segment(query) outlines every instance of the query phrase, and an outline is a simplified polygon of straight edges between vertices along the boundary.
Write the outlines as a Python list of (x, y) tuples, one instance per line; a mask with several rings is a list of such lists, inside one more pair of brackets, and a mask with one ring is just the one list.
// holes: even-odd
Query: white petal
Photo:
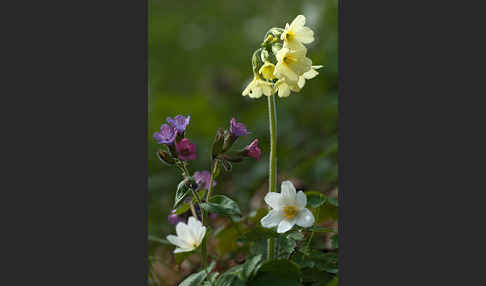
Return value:
[(296, 220), (297, 225), (301, 226), (302, 227), (309, 227), (313, 225), (315, 221), (315, 219), (311, 211), (307, 209), (304, 209), (300, 211), (297, 217), (297, 222)]
[(287, 204), (292, 204), (295, 202), (296, 196), (296, 190), (292, 183), (290, 183), (292, 182), (287, 180), (282, 182), (281, 187), (282, 201), (286, 203)]
[(261, 219), (261, 225), (266, 228), (270, 228), (275, 226), (279, 224), (284, 218), (282, 214), (279, 210), (271, 210), (268, 214)]
[(285, 83), (283, 83), (279, 85), (278, 90), (278, 96), (281, 97), (288, 97), (290, 94), (290, 90), (289, 86)]
[(173, 235), (169, 235), (166, 237), (168, 241), (178, 247), (185, 248), (190, 247), (190, 245), (186, 243), (186, 242), (182, 240), (178, 237)]
[(249, 97), (254, 98), (260, 98), (262, 94), (262, 89), (258, 87), (253, 87), (251, 91), (252, 91), (249, 95)]
[(291, 220), (282, 220), (279, 224), (277, 230), (278, 233), (284, 233), (291, 229), (294, 225), (295, 225), (296, 221), (295, 219)]
[(294, 28), (299, 27), (305, 26), (306, 20), (305, 16), (301, 15), (298, 15), (292, 22), (290, 25), (290, 27)]
[(300, 210), (305, 208), (307, 203), (307, 199), (305, 193), (302, 191), (298, 191), (296, 197), (296, 203), (297, 209), (299, 209)]
[(268, 205), (273, 209), (279, 210), (282, 207), (281, 202), (281, 194), (279, 193), (274, 192), (270, 192), (266, 194), (264, 200), (267, 204)]
[(198, 241), (197, 239), (198, 245), (200, 245), (201, 244), (203, 240), (206, 233), (206, 226), (205, 228), (204, 226), (199, 229)]
[(281, 62), (280, 62), (278, 63), (277, 64), (274, 73), (274, 74), (277, 78), (281, 78), (284, 77), (291, 81), (296, 82), (298, 81), (298, 75), (287, 65)]
[(174, 253), (189, 252), (195, 249), (193, 248), (176, 248), (174, 251)]
[(299, 77), (298, 86), (299, 88), (303, 88), (304, 86), (306, 81), (305, 76), (306, 73), (304, 73), (304, 75)]
[(295, 39), (302, 43), (307, 44), (312, 43), (314, 40), (314, 33), (310, 28), (306, 27), (302, 27), (298, 29), (297, 29), (295, 33)]
[(188, 226), (183, 222), (181, 222), (176, 225), (176, 232), (178, 237), (183, 240), (186, 241), (190, 240), (191, 236), (191, 233)]
[(311, 68), (311, 69), (303, 74), (303, 77), (306, 79), (311, 79), (318, 75), (319, 73), (313, 68)]

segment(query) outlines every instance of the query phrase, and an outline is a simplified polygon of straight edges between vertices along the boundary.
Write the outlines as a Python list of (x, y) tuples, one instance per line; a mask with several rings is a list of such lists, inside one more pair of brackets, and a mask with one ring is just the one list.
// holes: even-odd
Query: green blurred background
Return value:
[[(167, 221), (177, 184), (181, 179), (178, 170), (163, 165), (155, 156), (160, 147), (152, 138), (152, 134), (158, 130), (167, 116), (191, 115), (191, 121), (186, 135), (197, 147), (198, 158), (190, 164), (190, 171), (209, 170), (211, 144), (218, 127), (228, 128), (230, 119), (234, 117), (245, 124), (251, 133), (237, 141), (236, 145), (242, 147), (259, 137), (262, 156), (260, 161), (250, 160), (234, 165), (232, 173), (224, 173), (218, 178), (214, 194), (225, 193), (237, 201), (245, 214), (260, 203), (250, 200), (257, 193), (264, 194), (267, 187), (269, 144), (267, 101), (265, 96), (259, 99), (244, 97), (240, 94), (252, 77), (251, 64), (251, 55), (259, 46), (267, 30), (273, 27), (283, 27), (301, 13), (307, 17), (307, 25), (314, 30), (316, 40), (308, 48), (308, 56), (315, 65), (325, 65), (317, 77), (308, 81), (302, 91), (283, 99), (277, 98), (278, 136), (278, 172), (279, 184), (284, 179), (291, 179), (298, 189), (330, 191), (337, 187), (337, 142), (338, 12), (337, 0), (283, 1), (261, 1), (257, 0), (235, 1), (222, 0), (210, 1), (163, 1), (151, 0), (149, 4), (148, 43), (149, 89), (148, 147), (149, 235), (164, 237), (175, 229)], [(149, 256), (156, 256), (160, 246), (149, 243)]]

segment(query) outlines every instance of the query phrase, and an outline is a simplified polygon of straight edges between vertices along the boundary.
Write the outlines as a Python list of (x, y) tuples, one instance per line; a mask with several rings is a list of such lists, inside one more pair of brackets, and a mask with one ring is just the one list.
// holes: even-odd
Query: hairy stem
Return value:
[[(268, 101), (269, 124), (271, 144), (270, 145), (269, 172), (269, 192), (276, 192), (277, 177), (276, 179), (277, 169), (276, 165), (277, 161), (277, 132), (276, 103), (275, 94), (272, 95), (267, 97)], [(275, 253), (275, 239), (271, 237), (268, 241), (267, 256), (268, 260), (274, 259)]]

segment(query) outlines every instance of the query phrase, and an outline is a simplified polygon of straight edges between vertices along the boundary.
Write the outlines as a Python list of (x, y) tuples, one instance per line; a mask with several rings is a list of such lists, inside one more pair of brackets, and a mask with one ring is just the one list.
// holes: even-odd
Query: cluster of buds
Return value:
[[(173, 118), (167, 117), (167, 123), (162, 124), (160, 131), (154, 133), (153, 136), (157, 143), (165, 145), (166, 149), (159, 150), (157, 154), (160, 160), (167, 165), (174, 165), (181, 170), (184, 178), (181, 182), (176, 193), (175, 208), (184, 200), (191, 205), (193, 215), (197, 217), (201, 216), (200, 205), (193, 205), (193, 199), (187, 196), (191, 194), (198, 197), (197, 192), (203, 190), (208, 190), (216, 185), (214, 178), (218, 175), (214, 174), (212, 186), (210, 186), (211, 178), (211, 174), (208, 170), (198, 171), (191, 175), (187, 167), (187, 161), (194, 160), (197, 158), (195, 145), (190, 142), (186, 137), (186, 129), (190, 121), (190, 116), (185, 117), (181, 115), (178, 115)], [(232, 118), (230, 122), (230, 126), (228, 130), (218, 129), (212, 152), (212, 159), (214, 163), (220, 163), (226, 171), (231, 170), (232, 166), (230, 162), (240, 162), (246, 157), (260, 159), (261, 151), (258, 145), (258, 139), (253, 140), (249, 145), (240, 150), (232, 151), (231, 148), (238, 138), (248, 134), (246, 126)], [(175, 224), (186, 221), (189, 215), (189, 210), (182, 213), (176, 213), (176, 209), (169, 214), (168, 219), (171, 224)], [(195, 200), (200, 203), (205, 201), (204, 196)], [(210, 214), (209, 217), (214, 218), (216, 214)]]
[(271, 28), (266, 34), (260, 48), (253, 53), (252, 59), (252, 63), (254, 78), (242, 93), (243, 97), (247, 95), (252, 98), (260, 98), (263, 94), (267, 96), (277, 93), (279, 97), (287, 97), (293, 92), (299, 92), (304, 87), (306, 80), (314, 78), (319, 72), (315, 71), (323, 66), (313, 66), (311, 60), (306, 57), (307, 50), (304, 44), (311, 44), (314, 40), (314, 33), (310, 28), (305, 26), (306, 19), (303, 15), (299, 15), (293, 20), (291, 24), (286, 24), (285, 28)]
[(183, 164), (183, 161), (195, 160), (197, 158), (195, 145), (185, 138), (186, 129), (190, 121), (190, 116), (185, 117), (182, 115), (178, 115), (173, 118), (168, 117), (166, 120), (167, 124), (162, 124), (160, 131), (153, 134), (154, 139), (159, 143), (167, 146), (167, 150), (161, 150), (158, 152), (158, 156), (161, 161), (169, 165), (179, 164)]
[(246, 157), (253, 158), (259, 160), (261, 156), (261, 151), (258, 145), (258, 139), (254, 139), (251, 143), (242, 149), (234, 151), (230, 149), (239, 137), (246, 135), (248, 132), (245, 125), (241, 122), (237, 122), (235, 118), (232, 118), (230, 122), (230, 126), (229, 130), (218, 129), (213, 145), (212, 159), (214, 160), (221, 161), (224, 168), (227, 171), (231, 170), (231, 163), (240, 162)]

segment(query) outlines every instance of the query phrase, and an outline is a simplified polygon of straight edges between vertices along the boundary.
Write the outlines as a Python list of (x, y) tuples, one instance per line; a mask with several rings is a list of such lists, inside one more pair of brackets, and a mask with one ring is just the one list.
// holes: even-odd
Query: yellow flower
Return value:
[(299, 77), (298, 86), (299, 88), (303, 88), (305, 84), (306, 80), (311, 79), (318, 75), (319, 74), (316, 70), (321, 68), (324, 66), (320, 65), (316, 65), (318, 66), (312, 66), (310, 70), (306, 72), (301, 76)]
[(298, 85), (294, 84), (288, 82), (283, 79), (279, 79), (275, 84), (275, 89), (278, 94), (279, 97), (287, 97), (289, 96), (291, 91), (295, 92), (299, 92), (301, 89)]
[(261, 79), (258, 75), (259, 74), (254, 74), (254, 78), (241, 94), (244, 96), (249, 95), (250, 98), (260, 98), (263, 94), (267, 96), (269, 96), (273, 93), (272, 84)]
[(275, 79), (274, 75), (275, 65), (269, 62), (265, 62), (265, 64), (260, 68), (259, 73), (263, 75), (264, 78), (268, 80), (272, 80)]
[(298, 15), (292, 22), (290, 25), (287, 23), (283, 33), (281, 34), (281, 38), (284, 42), (284, 47), (288, 47), (294, 49), (302, 48), (304, 46), (301, 44), (308, 44), (314, 42), (314, 32), (309, 28), (305, 26), (306, 18), (302, 15)]
[(275, 67), (274, 75), (279, 79), (284, 78), (290, 82), (297, 83), (299, 79), (303, 74), (311, 69), (312, 65), (312, 61), (306, 57), (306, 49), (304, 48), (293, 50), (284, 47), (278, 51), (276, 55), (277, 60), (277, 64)]

